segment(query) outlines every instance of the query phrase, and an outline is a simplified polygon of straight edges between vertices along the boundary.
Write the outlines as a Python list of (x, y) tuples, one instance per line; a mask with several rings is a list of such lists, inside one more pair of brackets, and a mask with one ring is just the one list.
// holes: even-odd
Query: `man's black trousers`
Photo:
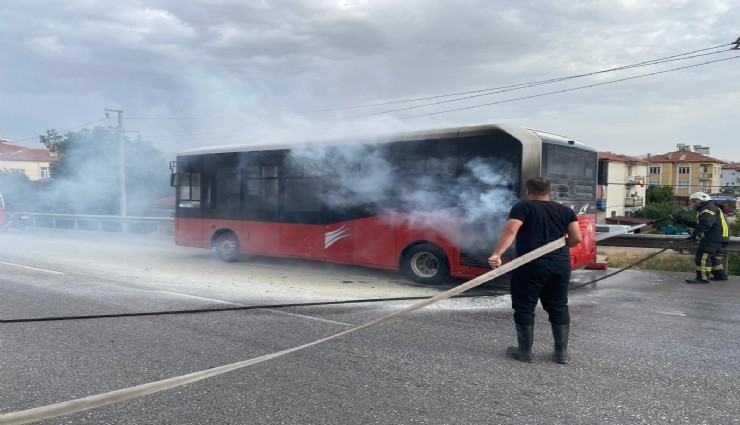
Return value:
[(563, 261), (551, 261), (539, 259), (513, 270), (511, 280), (511, 288), (512, 306), (514, 310), (514, 320), (516, 324), (527, 326), (534, 326), (535, 310), (538, 300), (542, 303), (543, 308), (549, 315), (549, 321), (555, 325), (565, 325), (570, 323), (570, 318), (568, 306), (568, 286), (570, 281), (571, 271), (570, 264)]

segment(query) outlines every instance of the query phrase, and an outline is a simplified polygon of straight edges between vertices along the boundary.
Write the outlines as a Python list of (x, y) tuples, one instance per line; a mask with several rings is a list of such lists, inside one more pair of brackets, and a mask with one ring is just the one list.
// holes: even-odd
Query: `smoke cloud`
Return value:
[[(474, 251), (491, 249), (506, 219), (510, 208), (517, 199), (514, 189), (513, 173), (514, 165), (503, 159), (477, 157), (467, 160), (454, 157), (430, 158), (425, 161), (390, 158), (387, 144), (335, 147), (315, 146), (292, 149), (288, 156), (288, 164), (304, 171), (305, 175), (317, 175), (322, 169), (331, 176), (327, 188), (319, 195), (328, 207), (337, 209), (361, 206), (380, 214), (400, 211), (408, 214), (408, 225), (413, 228), (433, 228), (449, 240), (457, 243), (464, 249)], [(464, 231), (462, 240), (458, 240), (458, 235), (452, 223), (461, 226)]]

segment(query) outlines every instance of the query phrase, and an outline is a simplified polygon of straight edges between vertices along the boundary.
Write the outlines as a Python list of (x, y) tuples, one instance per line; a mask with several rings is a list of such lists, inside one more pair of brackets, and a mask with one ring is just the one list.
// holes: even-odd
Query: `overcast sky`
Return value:
[[(115, 126), (115, 112), (106, 121), (103, 108), (124, 110), (124, 127), (170, 152), (211, 145), (315, 139), (351, 133), (381, 133), (491, 123), (509, 123), (566, 135), (596, 148), (629, 155), (660, 154), (675, 150), (676, 143), (709, 146), (713, 157), (740, 162), (740, 60), (731, 43), (740, 37), (740, 3), (736, 0), (563, 0), (535, 1), (467, 0), (141, 0), (111, 1), (81, 0), (3, 0), (0, 6), (0, 53), (0, 136), (18, 144), (40, 148), (36, 138), (48, 129), (75, 130), (87, 124)], [(480, 90), (579, 75), (711, 48), (706, 56), (600, 74), (494, 94)], [(721, 59), (725, 61), (551, 95), (547, 94)], [(480, 96), (461, 101), (439, 96), (465, 92)], [(304, 112), (367, 105), (380, 106), (308, 113)], [(391, 102), (430, 97), (434, 99), (402, 103)], [(400, 111), (396, 110), (431, 103), (437, 104)]]

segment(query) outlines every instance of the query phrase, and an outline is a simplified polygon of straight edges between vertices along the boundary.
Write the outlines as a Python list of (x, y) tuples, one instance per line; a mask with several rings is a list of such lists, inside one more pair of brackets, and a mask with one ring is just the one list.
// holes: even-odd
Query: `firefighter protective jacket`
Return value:
[(714, 201), (708, 201), (701, 204), (700, 208), (698, 209), (696, 223), (693, 225), (694, 229), (692, 235), (702, 242), (715, 242), (724, 243), (729, 242), (729, 227), (722, 211), (715, 205)]

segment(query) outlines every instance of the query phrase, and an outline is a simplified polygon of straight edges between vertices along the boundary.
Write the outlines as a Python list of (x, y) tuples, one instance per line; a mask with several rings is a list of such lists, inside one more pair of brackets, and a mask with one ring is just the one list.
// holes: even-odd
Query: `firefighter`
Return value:
[(676, 221), (688, 227), (694, 228), (688, 240), (696, 241), (698, 245), (695, 254), (696, 277), (685, 281), (691, 284), (707, 284), (710, 280), (719, 281), (728, 279), (727, 274), (722, 262), (723, 249), (729, 242), (729, 228), (723, 213), (711, 199), (709, 195), (703, 192), (697, 192), (689, 195), (689, 201), (697, 211), (696, 222), (692, 223), (677, 216), (670, 216)]

